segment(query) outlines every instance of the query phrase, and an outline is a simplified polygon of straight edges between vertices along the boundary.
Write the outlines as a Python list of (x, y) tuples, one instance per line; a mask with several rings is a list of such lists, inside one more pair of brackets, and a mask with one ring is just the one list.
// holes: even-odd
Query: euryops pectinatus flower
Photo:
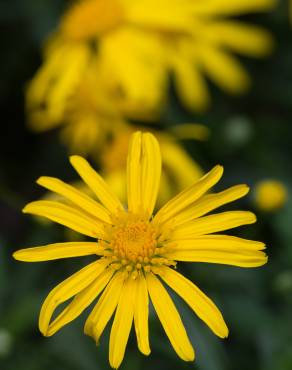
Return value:
[[(24, 208), (24, 212), (45, 217), (92, 238), (92, 242), (67, 242), (20, 250), (14, 253), (14, 258), (21, 261), (34, 262), (89, 255), (96, 255), (96, 260), (61, 283), (50, 292), (41, 309), (39, 321), (40, 332), (49, 337), (77, 317), (100, 295), (96, 305), (87, 319), (84, 331), (98, 343), (101, 334), (114, 313), (109, 345), (109, 360), (112, 367), (117, 368), (122, 362), (131, 327), (134, 322), (139, 350), (147, 356), (150, 352), (148, 333), (148, 313), (149, 297), (171, 343), (180, 358), (186, 361), (194, 361), (195, 354), (179, 314), (163, 283), (172, 288), (219, 337), (227, 337), (228, 329), (220, 312), (213, 302), (195, 285), (176, 270), (177, 261), (218, 263), (243, 267), (257, 267), (266, 263), (267, 258), (263, 251), (265, 245), (259, 242), (216, 233), (257, 221), (253, 213), (244, 211), (231, 211), (210, 215), (206, 214), (222, 205), (243, 197), (248, 191), (247, 185), (237, 185), (219, 193), (205, 194), (220, 180), (224, 169), (218, 165), (198, 181), (172, 199), (153, 215), (161, 173), (161, 156), (158, 142), (152, 134), (137, 132), (132, 136), (128, 154), (127, 173), (128, 206), (124, 207), (86, 160), (78, 156), (71, 156), (70, 161), (83, 180), (97, 196), (99, 203), (57, 178), (41, 177), (37, 182), (44, 187), (64, 197), (67, 204), (51, 201), (38, 201), (30, 203)], [(70, 298), (74, 298), (63, 311), (52, 320), (53, 313), (58, 306)]]
[(103, 86), (97, 86), (97, 95), (107, 91), (105, 98), (119, 106), (124, 118), (138, 117), (144, 119), (159, 113), (165, 101), (170, 75), (173, 76), (173, 84), (182, 103), (189, 109), (202, 110), (207, 108), (211, 99), (205, 76), (224, 90), (232, 94), (240, 94), (245, 92), (251, 84), (251, 79), (236, 55), (240, 54), (249, 57), (261, 57), (270, 53), (273, 47), (273, 37), (264, 29), (237, 19), (246, 14), (274, 9), (277, 0), (135, 0), (73, 0), (44, 48), (44, 62), (28, 86), (26, 95), (27, 109), (32, 128), (39, 131), (55, 127), (63, 121), (67, 122), (72, 120), (68, 112), (68, 106), (73, 96), (78, 100), (78, 95), (88, 70), (97, 76), (106, 76)]

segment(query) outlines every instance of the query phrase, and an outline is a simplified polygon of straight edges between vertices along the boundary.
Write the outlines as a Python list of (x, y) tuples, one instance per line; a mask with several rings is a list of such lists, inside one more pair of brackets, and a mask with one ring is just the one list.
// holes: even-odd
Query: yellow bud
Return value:
[(277, 210), (281, 208), (286, 202), (288, 197), (288, 193), (286, 187), (280, 182), (276, 180), (265, 180), (260, 182), (256, 185), (255, 192), (255, 202), (258, 208), (266, 212), (272, 212)]

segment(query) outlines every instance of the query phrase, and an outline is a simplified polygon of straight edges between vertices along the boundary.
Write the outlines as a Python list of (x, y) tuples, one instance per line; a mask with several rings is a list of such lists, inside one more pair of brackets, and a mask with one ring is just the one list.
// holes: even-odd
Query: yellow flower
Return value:
[(118, 107), (116, 102), (107, 92), (102, 76), (96, 74), (94, 70), (91, 68), (85, 72), (81, 81), (62, 95), (62, 91), (63, 79), (66, 80), (66, 71), (62, 74), (60, 82), (60, 89), (46, 90), (47, 97), (49, 98), (48, 104), (44, 105), (40, 101), (35, 106), (37, 93), (33, 83), (28, 90), (27, 96), (28, 110), (30, 118), (29, 122), (32, 129), (38, 132), (46, 131), (57, 127), (61, 127), (61, 139), (71, 152), (87, 155), (94, 151), (102, 146), (107, 137), (113, 130), (117, 131), (121, 130), (128, 122)]
[[(50, 72), (50, 63), (45, 64), (30, 84), (27, 90), (26, 99), (30, 128), (37, 132), (41, 132), (57, 128), (61, 129), (60, 137), (62, 141), (68, 148), (70, 152), (86, 155), (98, 152), (108, 138), (117, 132), (122, 132), (129, 124), (129, 119), (147, 119), (149, 123), (158, 113), (149, 109), (144, 110), (143, 105), (138, 110), (137, 106), (122, 103), (118, 92), (110, 91), (109, 86), (108, 76), (101, 71), (97, 72), (96, 63), (92, 62), (77, 73), (74, 67), (78, 65), (77, 50), (85, 52), (87, 61), (88, 55), (84, 47), (79, 45), (75, 47), (77, 53), (60, 53), (59, 62), (64, 64), (60, 73), (54, 69)], [(53, 50), (56, 46), (49, 45)]]
[(274, 180), (263, 180), (256, 185), (255, 192), (255, 201), (258, 208), (262, 210), (267, 212), (271, 212), (275, 211), (279, 209), (286, 203), (288, 196), (287, 190), (285, 186), (280, 181)]
[[(118, 368), (122, 362), (131, 328), (134, 323), (139, 350), (147, 356), (150, 352), (148, 333), (148, 307), (150, 298), (162, 325), (172, 345), (179, 357), (186, 361), (193, 361), (195, 354), (179, 314), (163, 283), (171, 287), (220, 338), (228, 337), (228, 329), (220, 312), (213, 302), (195, 285), (173, 268), (177, 265), (177, 261), (217, 263), (245, 267), (258, 267), (267, 262), (263, 243), (220, 234), (221, 231), (256, 222), (254, 214), (244, 211), (231, 211), (205, 216), (212, 210), (242, 197), (249, 191), (246, 185), (238, 185), (216, 194), (205, 193), (220, 180), (224, 168), (217, 166), (197, 182), (172, 199), (153, 215), (161, 173), (161, 157), (158, 143), (152, 134), (137, 132), (132, 136), (127, 163), (127, 184), (128, 204), (125, 208), (87, 161), (79, 156), (71, 156), (70, 162), (83, 180), (97, 196), (98, 202), (56, 178), (42, 177), (37, 181), (40, 185), (61, 195), (69, 201), (71, 205), (47, 201), (38, 201), (30, 203), (24, 208), (24, 212), (45, 217), (92, 238), (92, 242), (80, 242), (60, 243), (20, 250), (14, 253), (14, 259), (29, 262), (34, 262), (89, 255), (97, 256), (96, 260), (61, 283), (50, 292), (41, 309), (39, 321), (40, 332), (49, 337), (77, 317), (99, 296), (97, 303), (87, 319), (84, 331), (98, 343), (108, 321), (114, 316), (109, 343), (109, 361), (112, 368)], [(59, 305), (73, 298), (64, 310), (52, 320), (53, 313)]]
[(149, 112), (158, 111), (165, 99), (169, 74), (173, 75), (175, 87), (183, 103), (190, 109), (205, 109), (209, 102), (209, 94), (203, 75), (205, 74), (222, 88), (231, 93), (241, 93), (247, 89), (250, 83), (249, 77), (241, 65), (231, 53), (232, 52), (254, 57), (262, 56), (270, 52), (273, 43), (270, 35), (262, 29), (236, 20), (230, 20), (229, 16), (235, 16), (269, 9), (275, 5), (276, 0), (208, 0), (204, 1), (182, 0), (142, 0), (138, 1), (120, 0), (79, 0), (64, 15), (57, 30), (51, 38), (44, 54), (44, 63), (30, 84), (28, 90), (28, 104), (30, 111), (42, 106), (49, 110), (61, 109), (66, 97), (70, 95), (83, 79), (84, 73), (88, 68), (93, 68), (98, 76), (101, 72), (107, 76), (107, 88), (115, 95), (115, 99), (128, 115), (148, 116)]

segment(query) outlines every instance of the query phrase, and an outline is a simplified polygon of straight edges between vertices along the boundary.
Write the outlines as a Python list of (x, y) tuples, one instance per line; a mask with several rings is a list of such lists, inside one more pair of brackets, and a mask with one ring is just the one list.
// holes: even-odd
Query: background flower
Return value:
[(258, 208), (263, 211), (268, 212), (272, 212), (278, 210), (283, 207), (286, 202), (288, 197), (288, 193), (287, 189), (283, 183), (277, 180), (263, 180), (256, 184), (255, 191), (255, 202)]
[(73, 4), (64, 14), (55, 33), (51, 37), (44, 50), (44, 62), (28, 87), (28, 108), (34, 115), (34, 110), (42, 108), (42, 113), (50, 119), (56, 120), (61, 111), (65, 111), (68, 98), (73, 94), (77, 94), (80, 84), (89, 69), (95, 75), (105, 74), (105, 84), (102, 90), (108, 90), (121, 105), (129, 110), (128, 114), (144, 118), (151, 112), (159, 112), (162, 108), (167, 87), (169, 73), (173, 74), (175, 86), (183, 104), (190, 109), (206, 109), (209, 99), (208, 90), (201, 74), (205, 73), (221, 87), (232, 93), (242, 93), (249, 87), (250, 81), (246, 72), (228, 50), (250, 56), (261, 56), (270, 52), (273, 44), (270, 34), (260, 28), (227, 18), (255, 11), (270, 10), (275, 4), (275, 0), (249, 0), (241, 1), (209, 0), (203, 3), (198, 3), (191, 0), (173, 0), (169, 2), (162, 0), (142, 0), (135, 2), (124, 0), (81, 0)]

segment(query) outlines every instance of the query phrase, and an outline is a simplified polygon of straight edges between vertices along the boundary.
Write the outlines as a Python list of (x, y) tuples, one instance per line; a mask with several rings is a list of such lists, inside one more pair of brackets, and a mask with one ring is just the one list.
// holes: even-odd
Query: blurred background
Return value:
[[(198, 356), (195, 363), (183, 363), (172, 349), (153, 311), (150, 318), (150, 339), (152, 354), (147, 358), (139, 353), (132, 332), (121, 370), (158, 368), (165, 369), (232, 370), (292, 370), (292, 203), (291, 199), (292, 167), (292, 30), (288, 14), (288, 2), (283, 0), (268, 14), (258, 13), (239, 17), (249, 22), (264, 26), (275, 38), (275, 49), (271, 55), (262, 59), (240, 58), (252, 78), (252, 87), (245, 95), (233, 97), (207, 82), (213, 102), (205, 113), (189, 112), (178, 100), (174, 89), (170, 87), (168, 100), (156, 125), (163, 132), (172, 126), (187, 122), (203, 123), (211, 132), (207, 141), (181, 140), (180, 144), (205, 172), (218, 163), (225, 166), (225, 175), (216, 191), (238, 183), (246, 183), (252, 188), (248, 197), (227, 208), (254, 210), (258, 217), (257, 224), (234, 231), (234, 235), (263, 241), (268, 245), (269, 264), (256, 270), (204, 264), (190, 264), (178, 267), (218, 304), (230, 329), (230, 336), (225, 341), (215, 337), (178, 297), (174, 297)], [(16, 249), (65, 240), (68, 236), (60, 225), (40, 222), (33, 217), (22, 215), (21, 210), (26, 203), (43, 196), (45, 192), (33, 182), (41, 175), (59, 177), (67, 181), (77, 180), (68, 162), (68, 149), (58, 138), (58, 130), (36, 133), (28, 129), (25, 111), (25, 87), (42, 63), (41, 49), (44, 39), (57, 26), (59, 18), (67, 4), (60, 0), (5, 0), (0, 3), (1, 76), (0, 95), (1, 118), (0, 153), (0, 368), (4, 370), (45, 370), (53, 368), (57, 370), (89, 370), (108, 369), (108, 348), (109, 326), (97, 349), (93, 340), (82, 335), (86, 312), (51, 338), (43, 338), (38, 330), (38, 316), (42, 301), (54, 286), (89, 261), (85, 258), (30, 264), (13, 261), (11, 255)], [(287, 194), (271, 212), (256, 202), (256, 188), (259, 182), (268, 179), (279, 181)]]

